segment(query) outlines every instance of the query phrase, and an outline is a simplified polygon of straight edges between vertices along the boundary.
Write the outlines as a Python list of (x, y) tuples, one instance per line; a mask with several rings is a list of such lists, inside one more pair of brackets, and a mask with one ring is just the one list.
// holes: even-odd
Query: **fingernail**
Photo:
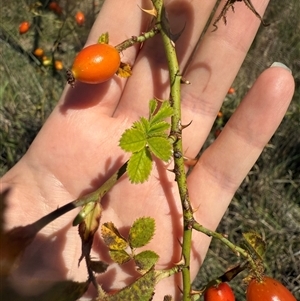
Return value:
[(280, 62), (275, 62), (269, 67), (278, 67), (283, 68), (287, 70), (291, 73), (292, 73), (292, 70), (286, 66), (286, 65)]

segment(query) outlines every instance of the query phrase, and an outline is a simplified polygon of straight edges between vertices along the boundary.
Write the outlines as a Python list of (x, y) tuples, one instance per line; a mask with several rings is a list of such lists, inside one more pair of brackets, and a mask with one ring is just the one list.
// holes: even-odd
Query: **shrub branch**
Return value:
[(181, 76), (174, 43), (170, 37), (169, 33), (170, 33), (169, 23), (166, 16), (164, 6), (162, 0), (153, 0), (153, 4), (157, 12), (157, 26), (160, 30), (168, 64), (170, 87), (170, 103), (173, 108), (174, 113), (171, 119), (171, 136), (176, 137), (173, 147), (174, 167), (175, 179), (178, 184), (179, 193), (181, 201), (183, 213), (183, 231), (182, 254), (182, 258), (184, 262), (184, 268), (182, 269), (183, 287), (182, 292), (184, 301), (191, 300), (190, 293), (191, 289), (190, 264), (190, 257), (192, 237), (192, 229), (191, 225), (193, 221), (193, 213), (190, 202), (188, 191), (186, 175), (184, 163), (182, 141), (181, 108)]

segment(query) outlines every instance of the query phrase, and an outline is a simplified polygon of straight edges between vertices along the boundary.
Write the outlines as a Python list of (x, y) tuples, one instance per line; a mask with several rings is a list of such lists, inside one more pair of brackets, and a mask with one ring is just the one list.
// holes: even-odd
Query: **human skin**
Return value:
[[(122, 132), (141, 116), (148, 116), (148, 101), (152, 98), (167, 99), (169, 91), (168, 72), (159, 35), (146, 43), (129, 48), (122, 53), (122, 61), (133, 65), (133, 74), (128, 80), (115, 77), (107, 82), (97, 85), (89, 85), (77, 82), (74, 88), (66, 87), (57, 105), (25, 155), (1, 180), (1, 189), (12, 188), (8, 197), (8, 208), (5, 214), (6, 228), (29, 224), (59, 207), (98, 187), (124, 163), (127, 157), (117, 144)], [(180, 66), (191, 85), (182, 85), (182, 124), (193, 123), (183, 131), (183, 148), (187, 157), (195, 157), (205, 141), (226, 94), (234, 79), (244, 59), (259, 26), (260, 22), (242, 2), (235, 3), (235, 14), (228, 12), (226, 27), (221, 21), (216, 32), (210, 27), (201, 42), (188, 66), (187, 63), (216, 1), (175, 1), (165, 1), (173, 32), (179, 32), (185, 24), (185, 28), (176, 45)], [(216, 228), (238, 187), (279, 125), (290, 103), (294, 90), (293, 77), (287, 69), (277, 66), (267, 69), (260, 75), (216, 140), (203, 154), (188, 179), (189, 193), (193, 208), (197, 209), (194, 216), (199, 223), (212, 230)], [(180, 243), (182, 236), (182, 214), (177, 186), (173, 173), (167, 170), (170, 166), (158, 162), (154, 167), (149, 182), (133, 186), (125, 175), (102, 200), (103, 210), (101, 222), (113, 221), (125, 236), (134, 220), (143, 216), (152, 216), (156, 221), (156, 234), (147, 247), (161, 256), (156, 269), (168, 268), (181, 259)], [(23, 294), (30, 295), (46, 288), (48, 281), (67, 279), (86, 281), (87, 273), (83, 262), (78, 268), (78, 260), (81, 254), (81, 245), (77, 228), (70, 225), (77, 212), (71, 211), (44, 228), (25, 251), (19, 266), (13, 273), (12, 282)], [(110, 44), (115, 45), (146, 30), (152, 19), (137, 7), (150, 8), (150, 2), (140, 0), (128, 1), (111, 0), (106, 1), (91, 31), (86, 45), (93, 44), (103, 32), (109, 31)], [(120, 267), (111, 261), (99, 235), (96, 235), (92, 256), (110, 263), (108, 271), (97, 278), (104, 290), (119, 289), (132, 282), (136, 273), (131, 263)], [(192, 277), (195, 276), (205, 257), (210, 241), (206, 235), (195, 232), (193, 236), (192, 252), (190, 268)], [(177, 274), (158, 283), (153, 300), (162, 300), (164, 295), (169, 294), (176, 300), (180, 300), (181, 275)], [(269, 1), (252, 0), (253, 4), (262, 15)], [(216, 14), (221, 11), (223, 1)]]

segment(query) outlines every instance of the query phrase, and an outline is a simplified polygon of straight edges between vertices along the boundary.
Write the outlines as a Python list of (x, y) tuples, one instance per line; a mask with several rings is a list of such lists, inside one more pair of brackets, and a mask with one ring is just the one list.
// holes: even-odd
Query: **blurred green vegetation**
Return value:
[[(292, 69), (296, 84), (296, 93), (282, 124), (237, 192), (217, 231), (228, 235), (233, 241), (238, 242), (243, 232), (253, 229), (261, 233), (267, 241), (266, 265), (268, 274), (278, 279), (290, 289), (298, 300), (300, 300), (300, 143), (300, 6), (299, 0), (290, 1), (271, 1), (264, 18), (272, 24), (268, 27), (261, 27), (248, 55), (233, 85), (235, 92), (226, 97), (222, 110), (223, 116), (217, 119), (208, 141), (212, 143), (216, 131), (224, 125), (258, 75), (275, 61), (283, 62)], [(85, 1), (58, 1), (63, 9), (61, 15), (49, 10), (49, 1), (14, 0), (2, 5), (0, 30), (1, 46), (0, 85), (0, 174), (3, 174), (22, 157), (59, 98), (66, 83), (65, 69), (71, 66), (74, 56), (83, 46), (90, 28), (101, 7), (102, 1), (89, 0)], [(235, 257), (217, 241), (213, 241), (207, 257), (195, 283), (195, 287), (199, 288), (208, 281), (222, 274), (226, 268), (235, 263)], [(42, 59), (35, 58), (32, 52), (39, 47), (43, 48), (49, 61), (61, 60), (65, 66), (63, 70), (57, 70), (52, 66), (44, 66)], [(239, 300), (244, 300), (245, 287), (241, 285), (241, 276), (231, 282)], [(26, 20), (32, 24), (29, 32), (24, 35), (18, 34), (18, 25)], [(74, 16), (79, 10), (85, 13), (86, 21), (83, 26), (77, 26)]]

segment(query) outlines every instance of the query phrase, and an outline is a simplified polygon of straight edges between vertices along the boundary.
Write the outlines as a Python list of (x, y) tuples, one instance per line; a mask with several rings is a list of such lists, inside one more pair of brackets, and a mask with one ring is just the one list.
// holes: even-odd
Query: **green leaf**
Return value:
[(145, 132), (142, 131), (136, 128), (130, 128), (125, 131), (121, 137), (119, 144), (122, 149), (127, 152), (132, 152), (134, 153), (139, 151), (143, 149), (146, 145), (146, 137)]
[(155, 221), (153, 218), (147, 217), (142, 217), (144, 218), (140, 218), (135, 221), (130, 229), (128, 241), (131, 248), (138, 248), (143, 246), (147, 244), (152, 238), (154, 234), (155, 230)]
[(147, 140), (150, 151), (158, 158), (166, 162), (171, 158), (172, 152), (172, 146), (168, 139), (163, 137), (151, 137), (147, 139)]
[(137, 129), (141, 131), (142, 132), (147, 133), (149, 131), (150, 125), (149, 121), (144, 117), (140, 117), (140, 120), (135, 122), (134, 122), (132, 127), (135, 129)]
[(158, 122), (162, 121), (167, 118), (172, 116), (173, 114), (173, 109), (170, 105), (168, 101), (164, 101), (158, 111), (154, 116), (150, 118), (150, 125), (152, 125)]
[(151, 270), (142, 276), (133, 283), (129, 285), (115, 294), (106, 296), (103, 301), (138, 301), (136, 300), (143, 301), (147, 301), (151, 300), (153, 296), (156, 283), (156, 276), (155, 272), (152, 268)]
[(142, 183), (148, 179), (151, 172), (152, 166), (152, 158), (150, 153), (148, 149), (146, 148), (145, 148), (140, 151), (136, 153), (132, 154), (132, 155), (129, 160), (127, 167), (127, 171), (129, 179), (132, 183)]
[(155, 112), (157, 108), (157, 100), (153, 99), (152, 98), (149, 102), (149, 121)]
[(163, 121), (156, 123), (152, 125), (151, 126), (147, 133), (147, 135), (148, 137), (153, 136), (160, 136), (167, 137), (166, 131), (170, 128), (170, 124), (164, 121)]
[(136, 264), (138, 272), (139, 271), (146, 272), (152, 268), (156, 263), (158, 261), (159, 257), (156, 253), (150, 250), (146, 250), (146, 251), (141, 252), (134, 256), (134, 258), (133, 258)]
[(129, 254), (124, 250), (110, 250), (109, 253), (110, 256), (113, 261), (119, 264), (122, 264), (127, 262), (132, 259), (131, 258)]
[(106, 32), (102, 34), (101, 35), (98, 39), (98, 43), (104, 44), (108, 44), (109, 42), (109, 36), (108, 32)]
[(101, 234), (103, 238), (104, 242), (108, 247), (111, 250), (120, 250), (118, 251), (125, 249), (128, 245), (128, 244), (125, 238), (121, 236), (121, 235), (117, 229), (112, 222), (108, 222), (101, 225)]

